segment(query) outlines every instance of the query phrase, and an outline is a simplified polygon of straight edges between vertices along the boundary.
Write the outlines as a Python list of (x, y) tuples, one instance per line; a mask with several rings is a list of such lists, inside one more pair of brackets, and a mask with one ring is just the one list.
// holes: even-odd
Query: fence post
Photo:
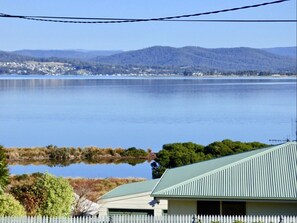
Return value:
[(109, 219), (108, 223), (112, 223), (113, 221), (111, 220), (113, 220), (111, 215), (110, 217), (109, 215)]
[(279, 217), (279, 223), (282, 223), (283, 222), (283, 218), (281, 214)]
[(192, 218), (192, 223), (195, 223), (196, 221), (195, 214)]

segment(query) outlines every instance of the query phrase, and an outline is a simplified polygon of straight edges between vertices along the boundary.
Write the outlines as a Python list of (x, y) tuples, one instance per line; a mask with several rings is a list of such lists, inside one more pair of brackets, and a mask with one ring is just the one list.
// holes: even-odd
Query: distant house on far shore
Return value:
[(118, 187), (102, 196), (97, 202), (99, 205), (99, 216), (111, 215), (118, 214), (135, 214), (152, 215), (157, 216), (167, 212), (167, 200), (160, 201), (160, 203), (155, 205), (152, 203), (153, 199), (150, 195), (158, 180), (158, 179), (154, 180), (150, 180), (141, 182), (125, 184)]

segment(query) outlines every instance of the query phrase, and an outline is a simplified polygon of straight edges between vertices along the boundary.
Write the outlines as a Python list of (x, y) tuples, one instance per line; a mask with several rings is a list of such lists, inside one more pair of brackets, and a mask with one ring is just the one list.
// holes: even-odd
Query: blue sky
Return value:
[[(197, 46), (209, 48), (226, 47), (253, 47), (258, 48), (288, 46), (296, 46), (296, 23), (242, 23), (238, 24), (232, 23), (197, 23), (151, 22), (124, 24), (60, 24), (14, 19), (0, 18), (0, 50), (8, 51), (22, 49), (75, 49), (98, 50), (133, 50), (157, 45), (178, 47), (187, 46)], [(212, 1), (200, 0), (83, 0), (0, 0), (0, 12), (9, 14), (90, 17), (101, 17), (146, 18), (198, 13), (266, 2), (265, 0), (216, 0)], [(201, 19), (296, 19), (296, 0), (279, 4), (266, 6), (260, 8), (250, 9), (233, 12), (197, 17)]]

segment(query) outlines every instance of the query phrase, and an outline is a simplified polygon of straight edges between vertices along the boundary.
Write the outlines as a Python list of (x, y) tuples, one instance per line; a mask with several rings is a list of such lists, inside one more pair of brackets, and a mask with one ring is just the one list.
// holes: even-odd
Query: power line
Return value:
[(282, 3), (291, 0), (276, 0), (278, 1), (267, 2), (258, 4), (232, 8), (219, 10), (200, 13), (180, 15), (176, 16), (172, 16), (155, 18), (146, 18), (148, 19), (142, 18), (97, 18), (75, 17), (66, 17), (44, 16), (39, 16), (17, 15), (11, 15), (3, 13), (0, 13), (0, 17), (9, 18), (14, 18), (30, 20), (47, 22), (66, 23), (70, 23), (93, 24), (97, 23), (99, 24), (120, 23), (124, 23), (147, 22), (160, 21), (169, 22), (167, 21), (176, 22), (296, 22), (296, 20), (180, 20), (183, 18), (198, 17), (198, 16), (215, 14), (241, 10), (252, 8), (262, 7), (263, 6)]
[(165, 20), (163, 21), (170, 22), (218, 22), (235, 23), (296, 23), (297, 21), (297, 20), (222, 20), (197, 20), (193, 19), (191, 20)]

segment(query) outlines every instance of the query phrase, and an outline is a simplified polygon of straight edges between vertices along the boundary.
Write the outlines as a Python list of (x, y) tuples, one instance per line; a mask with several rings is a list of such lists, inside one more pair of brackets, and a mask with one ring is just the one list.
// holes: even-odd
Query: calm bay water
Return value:
[(10, 173), (15, 174), (25, 174), (23, 173), (29, 174), (37, 172), (41, 172), (43, 173), (47, 172), (53, 174), (57, 176), (68, 177), (74, 177), (97, 178), (101, 178), (114, 177), (125, 178), (129, 177), (136, 178), (145, 178), (150, 179), (152, 174), (151, 173), (151, 169), (149, 164), (147, 162), (134, 166), (127, 164), (73, 164), (68, 166), (64, 166), (60, 167), (60, 166), (51, 167), (44, 165), (28, 165), (24, 166), (22, 165), (18, 165), (10, 166)]
[[(6, 147), (45, 146), (51, 144), (59, 146), (78, 146), (119, 147), (126, 148), (134, 146), (145, 149), (150, 148), (154, 151), (160, 150), (163, 144), (169, 143), (190, 141), (205, 145), (214, 141), (226, 139), (245, 141), (258, 141), (269, 143), (269, 139), (279, 139), (294, 138), (296, 115), (296, 79), (267, 79), (251, 78), (247, 79), (231, 78), (226, 79), (186, 78), (108, 78), (40, 77), (15, 77), (1, 76), (0, 81), (0, 143)], [(90, 165), (77, 164), (55, 170), (59, 175), (78, 176), (95, 177), (95, 171), (97, 177), (120, 176), (150, 177), (150, 166), (146, 164), (137, 165), (136, 167), (128, 166), (125, 173), (119, 170), (126, 167), (117, 165), (117, 170), (113, 169), (112, 165)], [(24, 173), (32, 170), (54, 172), (52, 168), (44, 166), (11, 166), (11, 173)], [(142, 171), (133, 173), (138, 168)]]

